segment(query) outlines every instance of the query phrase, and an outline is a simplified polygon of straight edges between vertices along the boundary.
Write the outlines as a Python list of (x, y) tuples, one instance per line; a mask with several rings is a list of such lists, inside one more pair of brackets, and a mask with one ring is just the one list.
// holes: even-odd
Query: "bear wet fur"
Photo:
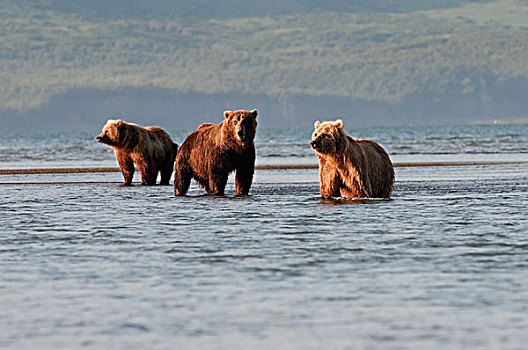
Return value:
[(355, 139), (347, 135), (343, 129), (343, 123), (340, 119), (334, 122), (318, 122), (314, 124), (315, 129), (312, 135), (311, 147), (315, 150), (319, 160), (320, 192), (322, 197), (331, 196), (335, 197), (340, 196), (360, 198), (389, 198), (393, 189), (394, 177), (394, 171), (393, 166), (388, 155), (380, 145), (373, 141), (369, 140)]
[(237, 195), (247, 195), (252, 185), (256, 155), (254, 141), (256, 132), (258, 111), (256, 109), (251, 111), (241, 110), (224, 112), (224, 120), (218, 124), (209, 123), (200, 125), (197, 130), (189, 134), (181, 146), (175, 162), (174, 185), (175, 196), (182, 196), (186, 194), (193, 178), (211, 195), (223, 195), (229, 174), (236, 170), (235, 182)]
[(96, 137), (97, 141), (113, 148), (119, 165), (124, 178), (125, 185), (131, 185), (135, 169), (134, 164), (136, 164), (141, 175), (141, 185), (155, 185), (159, 172), (161, 175), (160, 185), (168, 185), (171, 177), (175, 159), (178, 151), (178, 145), (172, 141), (170, 137), (165, 131), (158, 127), (146, 127), (144, 128), (132, 123), (128, 123), (121, 120), (108, 120), (106, 124), (103, 128), (101, 134)]

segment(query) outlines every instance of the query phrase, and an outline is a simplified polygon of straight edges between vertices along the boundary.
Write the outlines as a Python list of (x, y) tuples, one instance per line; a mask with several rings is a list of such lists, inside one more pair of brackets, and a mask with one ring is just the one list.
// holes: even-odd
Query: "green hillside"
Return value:
[(302, 13), (325, 12), (358, 13), (378, 12), (383, 13), (404, 13), (425, 10), (457, 8), (465, 4), (479, 4), (492, 2), (493, 0), (365, 0), (327, 0), (323, 1), (315, 0), (225, 0), (219, 1), (201, 0), (185, 1), (163, 0), (89, 0), (19, 0), (15, 1), (9, 0), (15, 3), (27, 5), (42, 10), (48, 10), (66, 13), (74, 13), (84, 16), (96, 16), (108, 18), (153, 18), (182, 17), (198, 19), (202, 18), (214, 18), (218, 19), (252, 17), (260, 17), (268, 15), (280, 15)]
[[(235, 18), (220, 15), (212, 19), (210, 6), (192, 10), (175, 4), (140, 16), (135, 7), (119, 16), (120, 1), (112, 2), (113, 7), (105, 8), (102, 1), (89, 2), (91, 7), (82, 6), (80, 1), (21, 1), (9, 1), (0, 3), (0, 65), (1, 69), (0, 110), (28, 111), (42, 107), (55, 95), (74, 89), (165, 88), (185, 93), (262, 95), (286, 101), (295, 96), (336, 97), (398, 105), (415, 96), (463, 96), (482, 92), (499, 91), (507, 81), (528, 79), (528, 4), (526, 0), (508, 0), (472, 2), (445, 1), (440, 9), (436, 1), (425, 1), (413, 7), (413, 1), (362, 1), (346, 7), (347, 1), (335, 1), (322, 8), (317, 3), (293, 1), (280, 10), (285, 14), (272, 14), (256, 17)], [(158, 0), (150, 3), (159, 6), (173, 2)], [(116, 16), (96, 16), (102, 12)], [(356, 7), (363, 3), (362, 12)], [(198, 16), (184, 16), (191, 12)], [(454, 7), (455, 3), (467, 5)], [(344, 10), (338, 12), (340, 3)]]

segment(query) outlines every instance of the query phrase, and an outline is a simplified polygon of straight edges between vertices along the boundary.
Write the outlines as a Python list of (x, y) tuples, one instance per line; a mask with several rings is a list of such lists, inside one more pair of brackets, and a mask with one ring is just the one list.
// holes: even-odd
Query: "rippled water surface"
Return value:
[[(497, 165), (430, 167), (397, 167), (393, 200), (323, 200), (318, 197), (318, 170), (259, 170), (249, 197), (234, 197), (232, 177), (225, 197), (208, 197), (193, 183), (189, 197), (174, 198), (172, 186), (120, 187), (120, 173), (16, 175), (0, 175), (0, 348), (20, 349), (79, 348), (107, 349), (256, 348), (298, 349), (315, 348), (472, 348), (523, 349), (528, 342), (528, 164)], [(260, 151), (272, 158), (274, 142), (282, 142), (282, 136), (272, 133)], [(517, 136), (516, 157), (526, 157)], [(399, 143), (385, 140), (393, 151)], [(32, 144), (22, 137), (20, 143)]]

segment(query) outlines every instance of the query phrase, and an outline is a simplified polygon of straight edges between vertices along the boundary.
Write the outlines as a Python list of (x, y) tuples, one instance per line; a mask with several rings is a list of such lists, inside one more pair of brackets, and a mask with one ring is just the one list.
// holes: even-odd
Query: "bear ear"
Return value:
[(316, 129), (321, 125), (320, 121), (316, 121), (314, 124), (314, 128), (316, 128)]
[(337, 119), (339, 120), (336, 120), (333, 124), (336, 128), (341, 129), (342, 129), (344, 125), (342, 120), (341, 119)]
[(231, 111), (224, 111), (224, 117), (227, 119), (231, 113)]
[(257, 117), (258, 113), (257, 109), (255, 109), (251, 111), (250, 114), (255, 118)]

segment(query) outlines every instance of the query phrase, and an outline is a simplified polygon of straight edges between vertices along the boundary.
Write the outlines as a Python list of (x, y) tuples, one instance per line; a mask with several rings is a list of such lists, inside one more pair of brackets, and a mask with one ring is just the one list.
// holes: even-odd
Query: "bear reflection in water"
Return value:
[(254, 140), (256, 131), (258, 110), (224, 111), (224, 120), (218, 124), (209, 123), (200, 125), (197, 130), (189, 134), (181, 146), (175, 162), (174, 191), (176, 196), (182, 196), (186, 194), (193, 178), (211, 195), (223, 195), (228, 178), (229, 173), (236, 171), (235, 183), (237, 195), (248, 195), (252, 183), (255, 164), (255, 149)]

